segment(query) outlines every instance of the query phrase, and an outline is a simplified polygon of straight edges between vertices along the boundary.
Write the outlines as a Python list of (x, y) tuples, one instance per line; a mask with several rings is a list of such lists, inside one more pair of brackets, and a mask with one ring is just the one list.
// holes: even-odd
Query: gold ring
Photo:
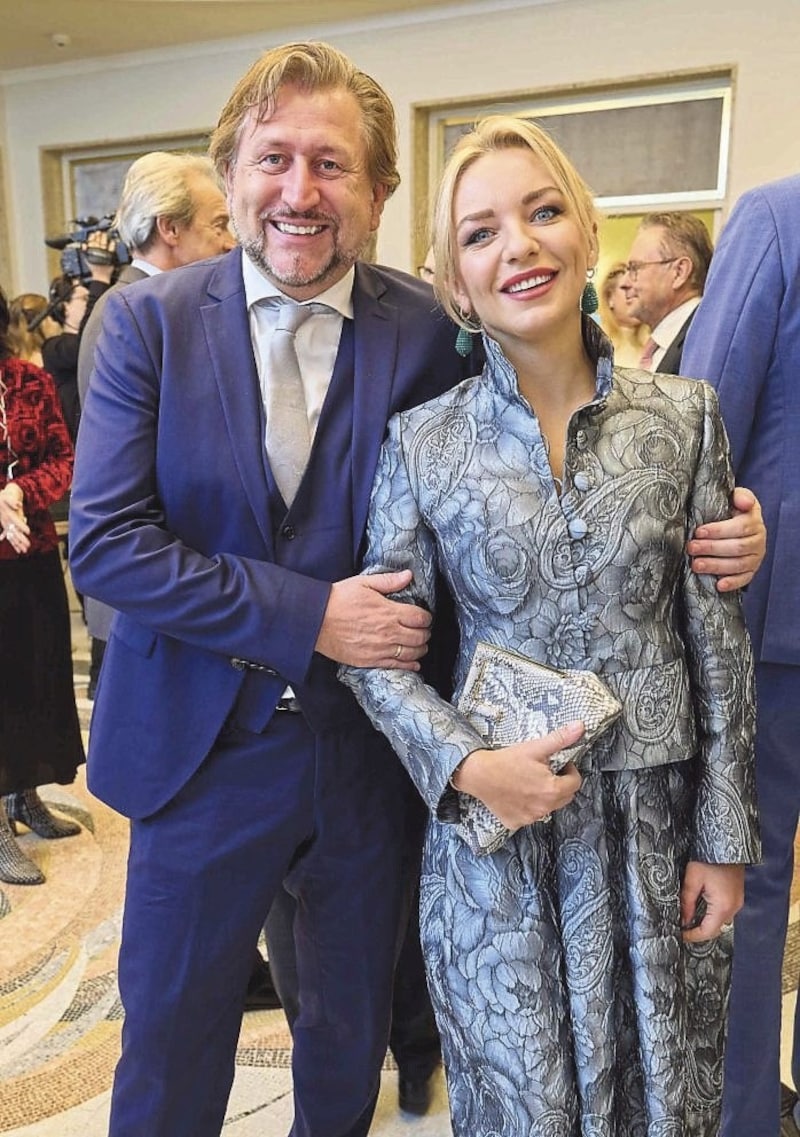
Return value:
[(401, 644), (397, 644), (394, 654), (394, 659), (399, 660), (403, 649)]

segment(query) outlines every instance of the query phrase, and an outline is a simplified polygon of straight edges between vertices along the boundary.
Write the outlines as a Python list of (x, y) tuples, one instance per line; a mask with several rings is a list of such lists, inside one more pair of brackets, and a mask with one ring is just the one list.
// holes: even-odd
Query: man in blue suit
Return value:
[[(401, 273), (357, 262), (398, 179), (393, 109), (381, 87), (326, 44), (295, 44), (269, 51), (245, 74), (222, 112), (210, 152), (225, 179), (230, 213), (242, 250), (128, 286), (109, 299), (84, 412), (72, 499), (71, 552), (75, 584), (116, 609), (92, 721), (88, 777), (93, 793), (133, 819), (119, 979), (126, 1016), (111, 1110), (111, 1137), (217, 1137), (232, 1079), (244, 991), (260, 927), (282, 882), (294, 898), (300, 1012), (293, 1031), (294, 1137), (361, 1137), (369, 1128), (388, 1036), (393, 969), (419, 835), (419, 804), (401, 765), (336, 678), (337, 663), (416, 669), (427, 647), (430, 614), (388, 598), (408, 581), (406, 572), (358, 578), (372, 478), (389, 416), (452, 385), (461, 375), (451, 323), (436, 310), (429, 286)], [(282, 494), (275, 478), (304, 445), (286, 433), (265, 448), (265, 406), (290, 387), (290, 372), (301, 382), (312, 446), (297, 492)], [(691, 552), (722, 555), (721, 571), (750, 574), (762, 543), (759, 519), (751, 514), (730, 522), (742, 559), (724, 557), (726, 525), (710, 527)], [(295, 364), (276, 366), (279, 309), (314, 305), (296, 336)], [(540, 740), (542, 757), (556, 751), (557, 738)]]
[[(800, 580), (797, 564), (800, 524), (800, 176), (793, 176), (744, 193), (735, 206), (714, 253), (704, 297), (687, 336), (682, 363), (683, 374), (707, 379), (717, 388), (737, 474), (759, 495), (769, 536), (766, 561), (743, 599), (755, 655), (758, 702), (756, 774), (762, 828), (763, 864), (746, 870), (745, 905), (735, 920), (735, 944), (722, 1134), (731, 1137), (798, 1137), (800, 1113), (789, 1100), (781, 1111), (780, 1073), (781, 975), (800, 802)], [(794, 1021), (793, 1074), (795, 1086), (800, 1086), (800, 1011)]]

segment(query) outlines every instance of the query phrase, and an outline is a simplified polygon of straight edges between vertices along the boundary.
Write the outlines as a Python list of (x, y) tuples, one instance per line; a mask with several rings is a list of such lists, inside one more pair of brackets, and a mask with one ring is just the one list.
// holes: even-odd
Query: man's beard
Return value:
[[(368, 237), (356, 248), (343, 249), (338, 242), (338, 231), (333, 227), (334, 240), (330, 255), (322, 265), (317, 265), (312, 269), (302, 270), (303, 254), (298, 252), (289, 267), (278, 270), (269, 258), (265, 229), (258, 237), (244, 238), (236, 221), (233, 217), (230, 224), (244, 252), (268, 279), (277, 285), (292, 288), (307, 288), (318, 284), (324, 286), (326, 281), (334, 277), (339, 280), (356, 261), (368, 242)], [(280, 219), (292, 224), (311, 224), (323, 220), (329, 223), (331, 219), (298, 215), (290, 217), (281, 215)]]
[(294, 267), (277, 270), (269, 258), (263, 240), (249, 240), (242, 242), (243, 250), (264, 275), (277, 284), (295, 288), (303, 288), (318, 284), (323, 284), (342, 264), (348, 269), (356, 258), (348, 261), (339, 256), (338, 250), (334, 247), (328, 260), (321, 266), (316, 266), (313, 271), (301, 271), (302, 256), (298, 254), (295, 258)]

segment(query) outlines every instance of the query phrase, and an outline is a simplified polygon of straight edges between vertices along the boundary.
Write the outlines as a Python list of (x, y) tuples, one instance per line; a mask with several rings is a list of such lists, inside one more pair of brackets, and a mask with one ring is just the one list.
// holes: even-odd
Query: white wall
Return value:
[[(746, 187), (800, 170), (800, 134), (793, 125), (800, 107), (800, 71), (793, 60), (800, 40), (800, 4), (793, 0), (598, 0), (491, 0), (467, 4), (454, 16), (397, 23), (387, 21), (360, 28), (295, 28), (279, 38), (324, 38), (340, 47), (385, 86), (396, 104), (401, 135), (401, 186), (386, 210), (379, 246), (379, 260), (410, 268), (412, 104), (417, 102), (621, 79), (626, 77), (734, 65), (737, 73), (728, 200), (732, 202)], [(251, 41), (70, 69), (63, 65), (27, 77), (12, 75), (4, 81), (7, 173), (15, 279), (9, 290), (42, 289), (46, 281), (39, 161), (39, 147), (111, 141), (136, 136), (197, 131), (210, 127), (238, 77), (267, 44)]]
[(9, 211), (6, 194), (6, 173), (9, 163), (9, 156), (6, 138), (5, 124), (6, 120), (5, 111), (5, 91), (0, 85), (0, 286), (9, 284), (13, 281), (14, 275), (11, 265), (11, 250), (8, 243), (10, 227), (7, 223)]

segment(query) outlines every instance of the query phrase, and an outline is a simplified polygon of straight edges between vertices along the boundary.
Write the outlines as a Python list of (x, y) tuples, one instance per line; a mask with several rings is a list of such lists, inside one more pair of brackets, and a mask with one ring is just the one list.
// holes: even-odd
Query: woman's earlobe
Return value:
[(454, 302), (460, 312), (466, 313), (468, 316), (471, 312), (471, 304), (467, 294), (458, 282), (454, 282), (450, 291)]

